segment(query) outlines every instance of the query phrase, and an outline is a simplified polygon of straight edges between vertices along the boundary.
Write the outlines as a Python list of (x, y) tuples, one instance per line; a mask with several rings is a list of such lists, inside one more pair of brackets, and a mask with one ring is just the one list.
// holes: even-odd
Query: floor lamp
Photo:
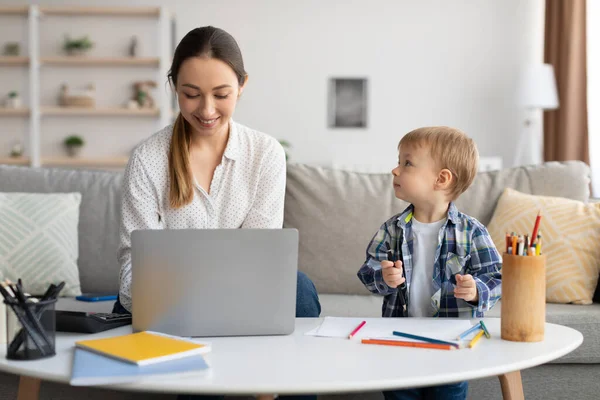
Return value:
[(525, 67), (521, 72), (518, 87), (518, 104), (520, 108), (525, 109), (527, 113), (527, 117), (524, 122), (524, 128), (519, 134), (517, 147), (515, 153), (514, 166), (534, 164), (540, 164), (543, 160), (542, 154), (543, 150), (543, 134), (540, 128), (541, 125), (538, 117), (536, 125), (535, 110), (547, 110), (559, 108), (559, 103), (553, 66), (550, 64), (532, 64)]

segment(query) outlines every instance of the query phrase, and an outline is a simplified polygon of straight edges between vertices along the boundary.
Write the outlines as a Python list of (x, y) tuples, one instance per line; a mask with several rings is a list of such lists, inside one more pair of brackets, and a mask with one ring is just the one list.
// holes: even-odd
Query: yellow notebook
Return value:
[(210, 346), (195, 343), (184, 339), (148, 331), (114, 337), (99, 339), (87, 340), (76, 342), (77, 347), (141, 366), (204, 353), (210, 351)]

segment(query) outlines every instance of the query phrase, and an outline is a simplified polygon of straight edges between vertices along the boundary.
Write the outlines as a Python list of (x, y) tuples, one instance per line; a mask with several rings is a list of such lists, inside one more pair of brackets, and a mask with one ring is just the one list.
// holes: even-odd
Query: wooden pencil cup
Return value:
[(501, 339), (520, 342), (538, 342), (544, 340), (546, 293), (546, 255), (534, 256), (519, 256), (503, 253), (502, 280), (501, 325)]

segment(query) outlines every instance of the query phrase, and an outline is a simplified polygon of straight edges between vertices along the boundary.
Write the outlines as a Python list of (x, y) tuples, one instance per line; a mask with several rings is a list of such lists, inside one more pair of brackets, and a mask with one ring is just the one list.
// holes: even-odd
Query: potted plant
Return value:
[(11, 157), (15, 158), (20, 157), (23, 155), (24, 149), (22, 144), (20, 141), (16, 141), (18, 142), (13, 143), (12, 148), (11, 146), (10, 157)]
[(20, 52), (20, 44), (17, 42), (9, 42), (5, 44), (4, 51), (4, 55), (9, 56), (18, 56)]
[(81, 150), (85, 142), (84, 142), (83, 138), (77, 135), (73, 135), (66, 137), (64, 140), (64, 144), (66, 148), (68, 155), (72, 157), (77, 156)]
[(10, 91), (7, 96), (6, 105), (7, 108), (19, 108), (21, 105), (21, 100), (17, 91)]
[(88, 36), (84, 36), (78, 39), (72, 39), (66, 34), (63, 47), (67, 53), (67, 54), (72, 55), (80, 55), (85, 54), (88, 50), (92, 48), (94, 44), (90, 41)]

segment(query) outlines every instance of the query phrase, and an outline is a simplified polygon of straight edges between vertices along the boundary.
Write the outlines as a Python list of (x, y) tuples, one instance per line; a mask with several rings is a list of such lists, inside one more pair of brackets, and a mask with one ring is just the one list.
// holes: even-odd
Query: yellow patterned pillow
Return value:
[(598, 282), (600, 269), (600, 204), (586, 204), (579, 201), (564, 198), (530, 195), (506, 188), (499, 200), (488, 228), (490, 234), (499, 252), (505, 252), (505, 236), (508, 231), (531, 235), (537, 213), (540, 209), (542, 213), (540, 228), (542, 236), (542, 251), (547, 256), (546, 275), (546, 301), (552, 303), (591, 304), (595, 289)]

